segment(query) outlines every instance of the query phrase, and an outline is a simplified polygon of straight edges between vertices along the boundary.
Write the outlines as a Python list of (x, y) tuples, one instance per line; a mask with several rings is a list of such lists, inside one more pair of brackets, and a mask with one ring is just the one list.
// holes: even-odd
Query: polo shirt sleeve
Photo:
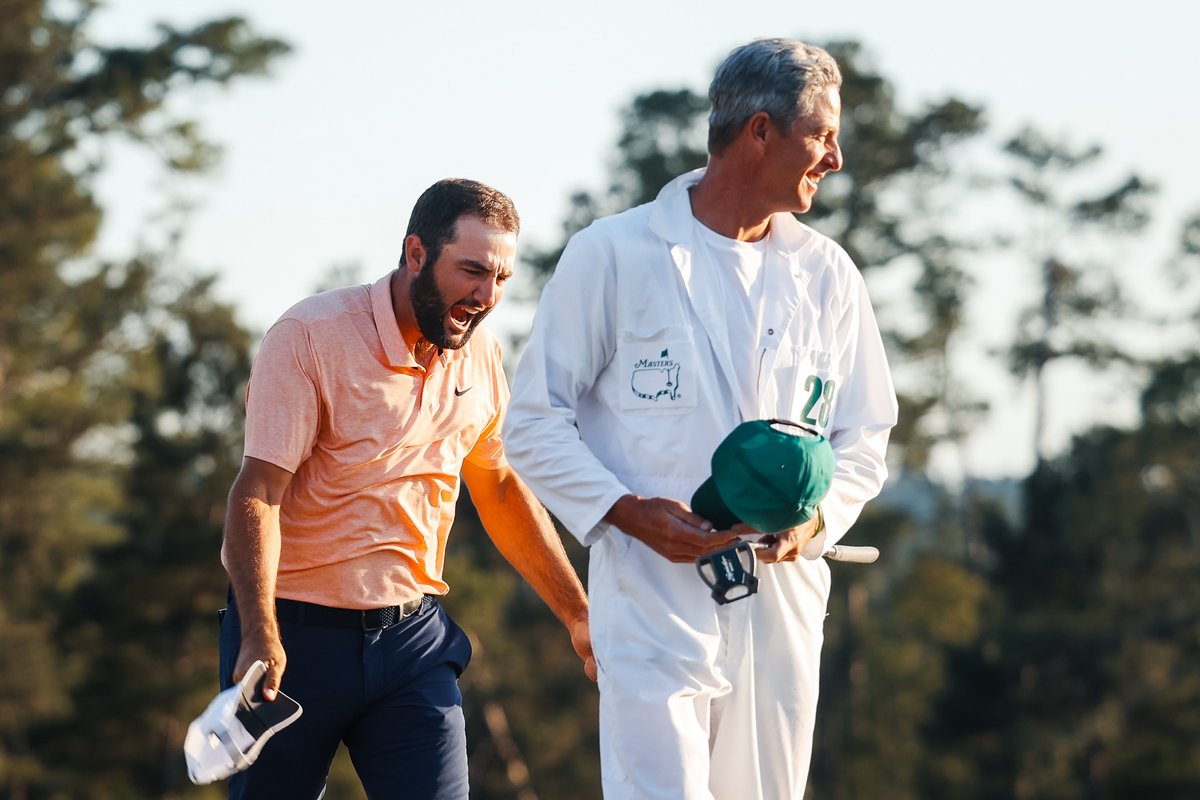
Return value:
[(307, 327), (295, 319), (281, 319), (268, 331), (253, 364), (246, 395), (246, 430), (244, 455), (268, 462), (294, 473), (311, 453), (315, 443), (320, 422), (320, 399), (317, 363)]
[(493, 340), (487, 350), (486, 385), (490, 387), (492, 415), (465, 459), (473, 465), (488, 469), (501, 469), (508, 465), (502, 439), (502, 431), (505, 413), (509, 400), (509, 387), (503, 368), (502, 354), (499, 342)]

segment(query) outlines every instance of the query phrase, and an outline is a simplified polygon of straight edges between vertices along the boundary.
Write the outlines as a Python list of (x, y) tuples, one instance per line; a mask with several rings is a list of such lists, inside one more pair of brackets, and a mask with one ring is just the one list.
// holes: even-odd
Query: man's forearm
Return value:
[(561, 622), (568, 627), (588, 614), (588, 600), (582, 585), (547, 514), (543, 510), (541, 515), (530, 514), (524, 519), (511, 519), (498, 525), (483, 523), (496, 547), (538, 594)]
[(280, 539), (278, 509), (255, 497), (231, 493), (222, 548), (222, 561), (230, 578), (237, 604), (243, 638), (261, 641), (278, 640), (279, 634), (274, 608), (276, 578), (280, 553)]
[(587, 596), (548, 514), (529, 489), (510, 470), (508, 475), (496, 485), (495, 494), (484, 490), (472, 495), (486, 531), (499, 551), (534, 589), (566, 627), (587, 616)]
[(590, 640), (587, 596), (569, 560), (548, 513), (510, 467), (490, 470), (472, 466), (464, 463), (463, 475), (483, 525), (496, 547), (547, 604), (569, 633), (572, 645), (583, 662), (585, 674), (593, 681), (597, 681), (597, 668)]

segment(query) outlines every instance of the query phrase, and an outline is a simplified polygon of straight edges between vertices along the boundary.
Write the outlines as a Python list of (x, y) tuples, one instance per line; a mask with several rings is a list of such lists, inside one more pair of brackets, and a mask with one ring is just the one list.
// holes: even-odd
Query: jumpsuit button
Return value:
[(774, 334), (774, 330), (773, 328), (769, 328), (767, 331), (768, 335), (773, 336)]

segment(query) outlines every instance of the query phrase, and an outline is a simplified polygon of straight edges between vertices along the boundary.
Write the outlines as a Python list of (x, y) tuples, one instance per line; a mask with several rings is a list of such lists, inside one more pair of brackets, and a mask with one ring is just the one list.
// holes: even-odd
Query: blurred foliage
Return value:
[(1054, 141), (1032, 128), (1022, 129), (1003, 146), (1014, 166), (1008, 182), (1029, 214), (1019, 233), (1011, 235), (1014, 243), (1036, 267), (1031, 283), (1036, 289), (1036, 299), (1021, 312), (1017, 335), (1007, 352), (1013, 373), (1033, 381), (1036, 393), (1034, 443), (1039, 460), (1046, 458), (1045, 428), (1050, 399), (1046, 373), (1052, 365), (1068, 361), (1083, 362), (1093, 371), (1137, 361), (1127, 348), (1119, 323), (1134, 316), (1130, 302), (1113, 272), (1112, 255), (1119, 237), (1141, 231), (1150, 219), (1148, 201), (1156, 189), (1134, 174), (1100, 189), (1077, 187), (1079, 176), (1089, 178), (1103, 151), (1097, 144), (1078, 149), (1063, 141)]
[(170, 278), (159, 253), (140, 253), (124, 262), (97, 262), (88, 256), (103, 215), (92, 192), (104, 139), (119, 135), (152, 150), (170, 171), (200, 171), (214, 156), (194, 122), (167, 113), (166, 98), (195, 84), (223, 83), (262, 71), (287, 46), (255, 35), (239, 18), (216, 20), (185, 31), (161, 25), (149, 45), (105, 46), (86, 35), (95, 2), (3, 0), (0, 12), (0, 277), (0, 584), (0, 795), (10, 797), (132, 798), (170, 795), (180, 790), (182, 726), (213, 685), (212, 620), (219, 601), (219, 568), (211, 557), (219, 541), (222, 500), (240, 456), (239, 388), (248, 369), (249, 335), (234, 322), (232, 310), (213, 301), (208, 280)]
[[(563, 627), (527, 584), (523, 583), (497, 552), (483, 531), (468, 497), (461, 498), (445, 570), (452, 589), (444, 604), (453, 617), (472, 633), (478, 647), (462, 683), (467, 714), (472, 796), (482, 798), (516, 798), (522, 782), (512, 780), (523, 768), (528, 771), (527, 790), (542, 798), (599, 798), (598, 694), (595, 685), (589, 681)], [(586, 553), (568, 533), (563, 537), (578, 574), (586, 575)], [(504, 742), (504, 727), (511, 729), (512, 745)], [(494, 717), (503, 717), (498, 728)]]
[[(893, 362), (922, 378), (904, 393), (896, 489), (870, 506), (852, 535), (886, 553), (875, 567), (835, 564), (822, 670), (822, 692), (809, 796), (822, 799), (1189, 798), (1200, 796), (1200, 353), (1199, 216), (1184, 222), (1177, 253), (1163, 269), (1190, 306), (1170, 323), (1188, 327), (1187, 345), (1143, 366), (1138, 423), (1087, 430), (1021, 482), (1019, 503), (969, 480), (959, 487), (939, 486), (921, 472), (937, 442), (958, 443), (986, 411), (950, 358), (963, 322), (979, 243), (949, 235), (941, 213), (976, 179), (958, 148), (983, 132), (983, 111), (955, 98), (907, 111), (859, 44), (831, 43), (844, 68), (846, 171), (826, 183), (809, 221), (844, 243), (871, 279), (895, 271), (910, 276), (884, 304), (905, 307), (921, 324), (887, 331)], [(212, 279), (180, 276), (168, 253), (137, 253), (124, 262), (98, 263), (88, 255), (103, 214), (92, 194), (99, 140), (118, 134), (151, 148), (170, 170), (202, 170), (216, 154), (193, 121), (169, 118), (164, 100), (196, 83), (221, 83), (260, 72), (287, 48), (228, 18), (183, 31), (162, 27), (144, 47), (107, 47), (86, 36), (92, 2), (0, 2), (0, 369), (0, 798), (217, 798), (224, 789), (187, 784), (180, 749), (183, 730), (216, 690), (216, 611), (226, 585), (217, 557), (225, 496), (241, 455), (242, 389), (254, 338), (213, 295)], [(463, 680), (473, 798), (600, 798), (596, 695), (558, 622), (494, 551), (464, 494), (450, 544), (446, 606), (478, 644)], [(572, 196), (564, 235), (607, 213), (651, 199), (666, 180), (704, 162), (704, 99), (687, 88), (641, 94), (624, 112), (609, 187)], [(1027, 131), (1010, 142), (1019, 206), (1059, 221), (1064, 232), (1134, 230), (1147, 220), (1145, 183), (1119, 180), (1110, 191), (1060, 195), (1055, 170), (1088, 175), (1099, 150), (1074, 151)], [(343, 750), (329, 780), (329, 800), (363, 797)], [(1064, 281), (1063, 308), (1082, 317), (1106, 312), (1104, 300)], [(575, 567), (586, 575), (586, 552), (566, 536)], [(535, 257), (548, 275), (559, 253), (553, 248)]]

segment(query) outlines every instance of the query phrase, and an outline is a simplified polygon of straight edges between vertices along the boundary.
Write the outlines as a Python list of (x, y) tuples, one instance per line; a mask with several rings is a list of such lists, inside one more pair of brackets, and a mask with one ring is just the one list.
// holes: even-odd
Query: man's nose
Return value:
[(503, 288), (494, 277), (489, 277), (480, 281), (473, 294), (473, 299), (481, 305), (490, 307), (497, 302), (502, 294)]
[(835, 172), (840, 171), (843, 166), (843, 157), (841, 147), (839, 142), (834, 140), (827, 150), (824, 161), (829, 167), (830, 171)]

